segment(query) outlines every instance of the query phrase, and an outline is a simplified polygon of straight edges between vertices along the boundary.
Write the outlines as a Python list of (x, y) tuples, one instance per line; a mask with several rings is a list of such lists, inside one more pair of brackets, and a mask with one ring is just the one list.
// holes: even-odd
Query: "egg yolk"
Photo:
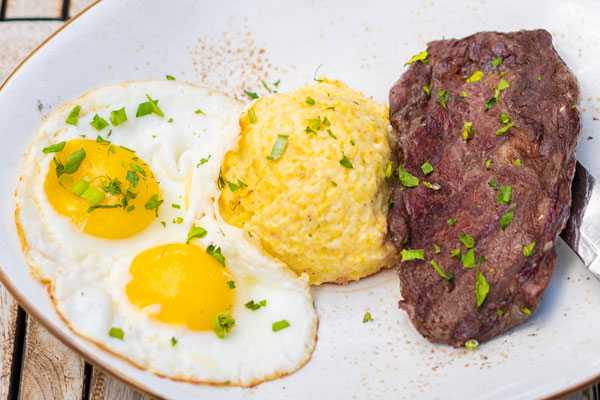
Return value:
[[(107, 142), (103, 143), (85, 139), (77, 139), (67, 142), (62, 150), (55, 153), (45, 180), (44, 187), (48, 201), (56, 212), (70, 218), (73, 223), (85, 232), (96, 237), (108, 239), (119, 239), (131, 236), (143, 230), (156, 218), (161, 201), (158, 183), (150, 169), (133, 151)], [(88, 191), (83, 194), (83, 188), (89, 187)]]
[(141, 309), (150, 306), (161, 306), (149, 309), (149, 315), (159, 321), (172, 324), (184, 325), (193, 330), (204, 331), (212, 329), (211, 320), (213, 316), (221, 312), (229, 312), (233, 307), (233, 291), (227, 282), (234, 281), (228, 270), (202, 248), (188, 244), (168, 244), (146, 250), (135, 257), (129, 269), (132, 278), (126, 287), (126, 293), (131, 303)]

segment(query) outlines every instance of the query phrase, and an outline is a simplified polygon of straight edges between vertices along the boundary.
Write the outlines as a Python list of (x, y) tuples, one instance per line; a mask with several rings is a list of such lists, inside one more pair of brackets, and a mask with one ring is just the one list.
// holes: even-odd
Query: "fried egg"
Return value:
[(298, 276), (285, 265), (262, 250), (258, 241), (246, 231), (225, 223), (218, 210), (220, 166), (225, 153), (233, 146), (239, 135), (238, 117), (245, 104), (220, 93), (188, 84), (165, 80), (123, 83), (99, 88), (55, 110), (40, 127), (26, 156), (16, 196), (16, 220), (27, 262), (34, 276), (46, 284), (58, 312), (75, 332), (152, 373), (184, 381), (248, 386), (291, 373), (308, 361), (316, 343), (317, 319), (309, 289), (308, 275)]

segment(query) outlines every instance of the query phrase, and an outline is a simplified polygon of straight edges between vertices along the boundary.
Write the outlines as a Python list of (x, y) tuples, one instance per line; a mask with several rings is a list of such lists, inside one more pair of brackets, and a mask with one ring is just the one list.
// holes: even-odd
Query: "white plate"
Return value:
[[(159, 0), (115, 1), (106, 0), (78, 17), (33, 54), (6, 83), (0, 92), (0, 185), (6, 194), (0, 197), (0, 260), (2, 281), (35, 318), (93, 363), (147, 392), (159, 397), (295, 399), (304, 398), (530, 398), (547, 396), (582, 385), (600, 377), (600, 283), (591, 276), (564, 243), (559, 243), (556, 271), (538, 312), (525, 324), (472, 351), (430, 344), (419, 336), (397, 304), (399, 294), (397, 277), (390, 270), (346, 287), (326, 285), (312, 290), (320, 318), (319, 339), (311, 361), (295, 374), (248, 389), (193, 385), (160, 378), (133, 367), (73, 334), (56, 315), (44, 287), (31, 278), (25, 267), (13, 219), (13, 195), (23, 154), (44, 116), (62, 103), (100, 85), (126, 80), (162, 78), (167, 74), (243, 97), (243, 88), (261, 91), (260, 79), (271, 83), (281, 78), (280, 90), (287, 91), (311, 82), (317, 65), (324, 64), (318, 73), (340, 79), (380, 101), (386, 101), (389, 88), (402, 72), (405, 60), (423, 49), (429, 40), (464, 36), (482, 30), (509, 30), (544, 28), (552, 32), (557, 50), (581, 81), (583, 97), (583, 135), (577, 158), (594, 174), (600, 173), (599, 138), (585, 140), (598, 129), (600, 81), (600, 7), (595, 0), (480, 1), (351, 1), (346, 0), (269, 2), (260, 0), (227, 2), (183, 0), (168, 2)], [(365, 324), (361, 320), (367, 309), (376, 321)]]

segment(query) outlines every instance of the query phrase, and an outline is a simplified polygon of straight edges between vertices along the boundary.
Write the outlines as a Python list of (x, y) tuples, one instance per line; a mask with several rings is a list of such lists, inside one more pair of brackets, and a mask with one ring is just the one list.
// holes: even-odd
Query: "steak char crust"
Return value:
[[(579, 88), (576, 78), (553, 48), (551, 35), (543, 29), (510, 33), (481, 32), (460, 40), (444, 40), (428, 43), (428, 62), (414, 62), (390, 90), (390, 120), (397, 132), (396, 151), (400, 165), (422, 182), (417, 187), (403, 188), (400, 183), (392, 193), (388, 221), (391, 238), (399, 249), (424, 249), (425, 260), (402, 262), (398, 267), (402, 297), (399, 306), (406, 311), (417, 330), (430, 341), (462, 346), (469, 339), (486, 341), (525, 321), (535, 311), (551, 278), (556, 257), (555, 241), (568, 219), (571, 200), (571, 185), (576, 165), (575, 152), (581, 127), (579, 111)], [(468, 251), (458, 238), (460, 232), (468, 234), (474, 239), (475, 260), (484, 257), (474, 268), (464, 269), (460, 257), (451, 257), (452, 250), (460, 248), (463, 255)], [(485, 276), (490, 288), (489, 293), (481, 306), (477, 307), (476, 269)], [(501, 205), (497, 199), (499, 192), (488, 183), (492, 179), (500, 186), (512, 186), (511, 203)], [(502, 78), (509, 83), (509, 88), (499, 91), (498, 102), (486, 112), (486, 102), (495, 95), (495, 89)], [(500, 113), (506, 114), (514, 124), (503, 136), (494, 133), (506, 125), (500, 121)], [(447, 275), (453, 274), (453, 281), (444, 278), (431, 266), (434, 259)], [(501, 226), (501, 217), (511, 211), (515, 215), (505, 230)], [(463, 140), (464, 122), (472, 122), (472, 138)], [(421, 170), (421, 165), (428, 160), (435, 170), (426, 177)], [(449, 93), (445, 109), (438, 100), (440, 89)], [(466, 83), (476, 70), (485, 74), (479, 81)], [(523, 247), (534, 242), (535, 246), (530, 256), (525, 257)], [(438, 191), (423, 186), (423, 181), (442, 186)], [(502, 63), (494, 67), (492, 61), (502, 57)], [(452, 226), (447, 221), (453, 218), (457, 220)], [(430, 89), (430, 96), (424, 91), (424, 85)], [(440, 252), (434, 252), (434, 245), (439, 246)]]

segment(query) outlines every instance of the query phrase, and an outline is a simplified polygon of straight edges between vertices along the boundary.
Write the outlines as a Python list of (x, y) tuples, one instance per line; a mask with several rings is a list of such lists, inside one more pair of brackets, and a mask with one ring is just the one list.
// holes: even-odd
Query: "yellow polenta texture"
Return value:
[[(392, 263), (395, 256), (394, 248), (386, 239), (386, 212), (390, 189), (385, 179), (385, 170), (391, 154), (387, 138), (389, 121), (387, 107), (367, 98), (338, 81), (324, 81), (293, 92), (260, 99), (252, 105), (257, 120), (253, 124), (245, 112), (239, 123), (242, 129), (237, 148), (227, 153), (222, 164), (222, 178), (240, 187), (239, 180), (245, 185), (240, 189), (225, 183), (219, 201), (220, 212), (227, 222), (257, 234), (267, 251), (284, 262), (298, 273), (308, 272), (312, 284), (331, 282), (343, 283), (369, 275)], [(279, 135), (289, 135), (284, 154), (277, 160), (267, 160)], [(354, 168), (347, 168), (340, 164), (345, 155)], [(310, 118), (315, 133), (305, 130), (311, 125)], [(321, 127), (314, 123), (319, 118)]]

